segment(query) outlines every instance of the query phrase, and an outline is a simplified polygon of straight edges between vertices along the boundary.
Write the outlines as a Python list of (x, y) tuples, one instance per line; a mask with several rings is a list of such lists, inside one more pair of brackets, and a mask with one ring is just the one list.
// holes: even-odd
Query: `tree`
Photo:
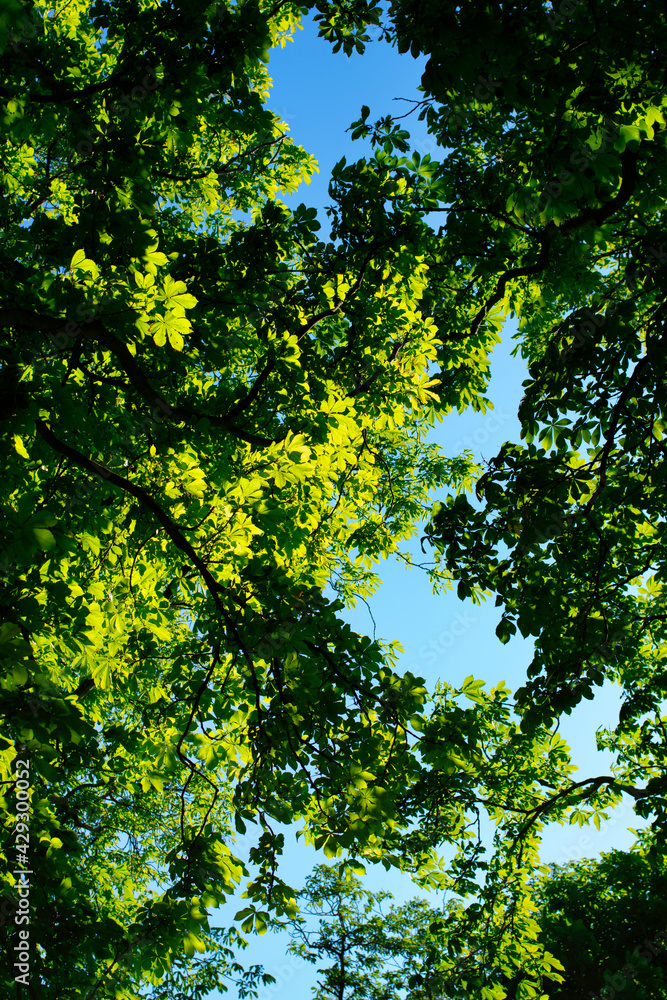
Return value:
[[(4, 987), (14, 989), (12, 913), (20, 906), (15, 836), (31, 838), (19, 862), (34, 873), (30, 899), (40, 921), (30, 927), (31, 971), (15, 987), (28, 996), (132, 998), (174, 975), (170, 969), (216, 942), (207, 916), (249, 873), (229, 845), (248, 822), (260, 825), (242, 928), (264, 931), (268, 917), (294, 913), (293, 895), (276, 870), (282, 842), (271, 822), (300, 823), (315, 845), (334, 855), (346, 848), (382, 853), (381, 832), (406, 825), (396, 806), (412, 767), (407, 727), (426, 695), (419, 678), (395, 673), (395, 652), (350, 631), (321, 591), (331, 581), (344, 601), (373, 591), (375, 562), (417, 531), (435, 485), (470, 482), (468, 458), (445, 459), (422, 439), (435, 416), (431, 369), (438, 340), (426, 284), (428, 177), (380, 158), (338, 167), (333, 178), (332, 243), (318, 243), (315, 213), (303, 206), (290, 213), (277, 198), (309, 176), (313, 160), (291, 142), (267, 106), (266, 52), (293, 30), (302, 8), (297, 5), (144, 5), (68, 0), (50, 7), (4, 7), (1, 96), (4, 104), (1, 304), (4, 449), (2, 632), (3, 797)], [(323, 31), (345, 48), (363, 44), (363, 21), (344, 3), (323, 19)], [(29, 780), (29, 832), (15, 824), (23, 780)], [(362, 818), (350, 790), (373, 768)], [(221, 975), (235, 972), (219, 948)], [(193, 962), (189, 991), (203, 981)]]
[[(662, 12), (649, 3), (630, 32), (609, 2), (594, 9), (592, 36), (583, 6), (555, 25), (542, 7), (393, 4), (386, 15), (368, 2), (193, 5), (72, 0), (31, 8), (6, 0), (2, 18), (3, 186), (0, 303), (3, 442), (1, 687), (4, 917), (21, 910), (15, 865), (34, 871), (31, 900), (42, 919), (30, 927), (31, 975), (15, 987), (30, 997), (132, 998), (173, 987), (196, 996), (212, 980), (193, 955), (212, 948), (215, 968), (250, 990), (260, 973), (234, 968), (232, 930), (214, 933), (208, 914), (247, 876), (247, 906), (236, 916), (244, 933), (296, 915), (294, 892), (279, 876), (281, 841), (271, 822), (294, 824), (327, 856), (362, 857), (411, 870), (418, 881), (481, 898), (467, 909), (457, 940), (464, 951), (478, 941), (487, 971), (499, 958), (515, 969), (508, 939), (535, 941), (527, 883), (536, 866), (539, 828), (548, 819), (596, 819), (627, 790), (645, 811), (663, 812), (662, 718), (638, 726), (640, 714), (657, 704), (644, 679), (661, 683), (660, 513), (661, 273), (646, 266), (626, 292), (627, 261), (663, 260), (659, 239), (663, 149)], [(534, 379), (521, 412), (531, 444), (506, 450), (478, 486), (490, 507), (478, 513), (461, 497), (437, 513), (426, 535), (448, 557), (429, 571), (436, 587), (457, 579), (461, 597), (494, 590), (505, 607), (501, 636), (539, 626), (535, 675), (520, 695), (523, 729), (502, 684), (488, 692), (471, 676), (458, 691), (444, 683), (429, 702), (422, 679), (396, 671), (397, 650), (353, 633), (339, 615), (343, 604), (374, 592), (377, 562), (420, 530), (436, 487), (468, 490), (475, 474), (469, 455), (446, 458), (423, 438), (435, 419), (454, 407), (484, 409), (489, 354), (508, 312), (518, 312)], [(406, 131), (390, 119), (370, 126), (365, 107), (353, 130), (379, 147), (364, 161), (337, 164), (331, 183), (331, 242), (318, 241), (316, 213), (302, 205), (291, 213), (278, 198), (308, 178), (313, 166), (268, 108), (267, 59), (308, 9), (317, 9), (322, 35), (347, 53), (364, 48), (370, 23), (403, 49), (431, 53), (419, 109), (444, 148), (442, 162), (406, 156)], [(630, 692), (617, 773), (578, 782), (551, 721), (614, 670)], [(248, 823), (258, 825), (252, 876), (231, 848)], [(499, 997), (497, 978), (465, 971), (456, 988)], [(539, 523), (560, 509), (567, 547), (539, 538)], [(14, 989), (11, 919), (3, 923), (3, 986)], [(585, 142), (584, 165), (553, 183), (574, 143)], [(627, 648), (607, 647), (610, 607), (632, 642)], [(557, 624), (544, 623), (542, 578), (553, 581)], [(499, 826), (489, 861), (479, 831), (484, 812)], [(572, 311), (589, 307), (592, 332), (569, 334)], [(564, 629), (564, 647), (590, 665), (580, 678), (557, 644)], [(462, 99), (475, 73), (487, 74), (484, 92)], [(578, 434), (591, 436), (592, 456), (576, 457)], [(22, 800), (30, 802), (28, 833), (16, 823)], [(603, 122), (616, 112), (620, 124), (603, 145)], [(437, 854), (443, 843), (455, 849), (448, 867)], [(448, 213), (438, 231), (428, 224), (434, 212)]]
[[(535, 638), (535, 656), (516, 701), (526, 733), (560, 718), (607, 679), (620, 682), (625, 700), (618, 728), (600, 739), (618, 754), (614, 774), (589, 778), (591, 796), (604, 784), (632, 795), (639, 815), (653, 816), (656, 847), (662, 849), (665, 831), (664, 670), (664, 442), (664, 314), (666, 252), (661, 235), (665, 177), (665, 89), (661, 61), (667, 27), (659, 5), (646, 3), (629, 29), (622, 7), (598, 2), (587, 4), (393, 4), (391, 14), (399, 49), (429, 55), (423, 80), (424, 98), (414, 106), (444, 151), (433, 171), (433, 187), (447, 214), (436, 253), (450, 274), (434, 312), (446, 356), (453, 341), (471, 358), (481, 333), (504, 315), (519, 316), (519, 350), (528, 361), (530, 375), (519, 411), (523, 443), (506, 443), (476, 483), (476, 504), (453, 492), (436, 510), (426, 536), (458, 583), (458, 596), (495, 595), (502, 612), (497, 634), (504, 643), (517, 631)], [(402, 138), (396, 122), (357, 122), (357, 131), (389, 146)]]
[(549, 876), (541, 881), (534, 897), (539, 908), (540, 939), (558, 958), (564, 966), (563, 984), (546, 992), (563, 1000), (585, 996), (603, 997), (607, 1000), (616, 995), (634, 999), (657, 1000), (665, 995), (665, 930), (667, 926), (667, 874), (664, 859), (656, 861), (637, 852), (614, 851), (601, 856), (599, 861), (581, 861), (559, 868), (553, 865)]
[[(506, 643), (516, 631), (535, 638), (536, 654), (515, 702), (526, 734), (570, 711), (607, 679), (622, 684), (624, 703), (616, 731), (599, 735), (600, 744), (616, 751), (616, 763), (610, 775), (596, 775), (555, 791), (553, 802), (575, 791), (581, 805), (600, 805), (599, 790), (633, 796), (637, 813), (654, 820), (645, 844), (656, 862), (664, 851), (665, 834), (664, 597), (664, 346), (665, 252), (662, 217), (665, 182), (665, 82), (661, 64), (666, 30), (664, 11), (653, 3), (644, 4), (630, 27), (623, 8), (607, 3), (568, 4), (404, 3), (391, 5), (392, 30), (401, 50), (428, 55), (422, 98), (414, 107), (444, 151), (439, 163), (428, 162), (444, 219), (431, 267), (449, 271), (433, 310), (443, 345), (442, 399), (447, 399), (453, 343), (465, 358), (474, 358), (479, 336), (507, 315), (519, 316), (519, 350), (529, 363), (530, 376), (520, 410), (523, 443), (507, 442), (476, 484), (476, 503), (453, 493), (437, 510), (425, 535), (457, 581), (459, 596), (493, 595), (502, 610), (497, 636)], [(372, 123), (363, 114), (354, 131), (390, 151), (406, 141), (401, 120)], [(572, 821), (600, 820), (600, 814), (573, 809)]]
[[(293, 924), (290, 951), (313, 963), (332, 962), (327, 967), (318, 969), (320, 976), (315, 994), (316, 1000), (400, 1000), (408, 989), (411, 997), (443, 997), (436, 989), (438, 959), (436, 937), (438, 914), (424, 899), (414, 899), (403, 906), (385, 905), (394, 897), (388, 892), (373, 893), (362, 888), (362, 882), (349, 867), (319, 865), (309, 877), (303, 890), (298, 894), (301, 915)], [(421, 985), (427, 979), (428, 987)]]
[[(441, 245), (461, 260), (461, 307), (449, 311), (451, 335), (469, 343), (495, 310), (519, 317), (521, 351), (531, 369), (520, 411), (524, 444), (506, 443), (475, 486), (482, 510), (455, 496), (435, 515), (429, 533), (466, 596), (478, 588), (496, 594), (504, 613), (497, 633), (503, 642), (517, 631), (536, 637), (536, 655), (518, 699), (527, 727), (569, 711), (607, 677), (621, 681), (628, 695), (624, 715), (631, 730), (640, 715), (656, 708), (661, 689), (662, 597), (662, 421), (664, 417), (662, 326), (666, 253), (661, 236), (662, 191), (665, 183), (665, 91), (659, 57), (666, 29), (664, 14), (654, 3), (643, 4), (637, 20), (628, 30), (623, 9), (607, 3), (554, 6), (476, 4), (395, 5), (399, 47), (429, 54), (420, 113), (446, 152), (434, 176), (449, 207)], [(487, 84), (464, 98), (483, 72)], [(448, 340), (438, 313), (441, 338)]]
[[(320, 966), (316, 1000), (345, 1000), (346, 996), (387, 1000), (406, 996), (414, 1000), (449, 1000), (470, 995), (459, 974), (465, 968), (468, 982), (481, 972), (477, 988), (485, 982), (511, 998), (535, 996), (569, 998), (594, 997), (663, 998), (667, 904), (664, 860), (657, 864), (641, 853), (613, 851), (597, 860), (575, 862), (562, 867), (552, 865), (531, 880), (533, 927), (532, 939), (507, 937), (490, 967), (483, 962), (483, 942), (468, 934), (463, 951), (456, 940), (469, 915), (459, 902), (451, 901), (439, 909), (419, 897), (397, 907), (388, 892), (372, 893), (362, 888), (362, 881), (343, 866), (318, 866), (299, 895), (302, 913), (294, 925), (292, 950)], [(544, 955), (546, 973), (536, 978), (535, 954)], [(505, 912), (504, 919), (511, 922), (512, 914)]]
[[(460, 692), (441, 684), (428, 717), (419, 720), (420, 753), (411, 785), (400, 801), (402, 814), (411, 818), (413, 827), (393, 843), (402, 854), (402, 868), (410, 872), (418, 885), (455, 894), (445, 914), (420, 909), (421, 903), (397, 915), (397, 925), (376, 920), (375, 907), (383, 900), (365, 891), (356, 877), (359, 861), (333, 869), (318, 868), (299, 899), (303, 915), (313, 911), (325, 920), (317, 935), (302, 921), (295, 931), (303, 943), (299, 953), (333, 957), (333, 965), (323, 972), (321, 997), (355, 995), (377, 997), (410, 987), (410, 996), (464, 999), (472, 994), (492, 998), (519, 975), (527, 984), (516, 996), (534, 996), (548, 978), (558, 980), (560, 966), (548, 949), (540, 945), (531, 885), (539, 868), (539, 832), (547, 816), (565, 823), (580, 805), (581, 789), (567, 778), (572, 769), (565, 744), (556, 733), (541, 731), (538, 738), (522, 733), (503, 684), (486, 693), (483, 682), (467, 678)], [(390, 978), (384, 964), (391, 956), (406, 962)], [(404, 920), (415, 920), (414, 939), (407, 945)], [(490, 819), (497, 827), (490, 845), (483, 824)], [(448, 848), (446, 861), (438, 850), (444, 843)], [(558, 789), (551, 797), (545, 790)], [(391, 858), (382, 858), (387, 868)]]

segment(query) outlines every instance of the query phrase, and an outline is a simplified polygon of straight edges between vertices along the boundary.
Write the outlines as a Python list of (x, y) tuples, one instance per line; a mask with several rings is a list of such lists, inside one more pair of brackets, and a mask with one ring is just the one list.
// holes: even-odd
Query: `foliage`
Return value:
[[(384, 904), (393, 898), (389, 892), (372, 893), (362, 888), (362, 882), (349, 867), (319, 865), (307, 879), (305, 887), (298, 895), (301, 915), (292, 927), (293, 940), (288, 950), (318, 965), (319, 978), (314, 993), (315, 1000), (401, 1000), (408, 988), (410, 997), (435, 996), (420, 989), (418, 980), (423, 979), (425, 970), (436, 962), (436, 939), (432, 930), (437, 915), (425, 900), (416, 899), (403, 906), (391, 905), (386, 913)], [(436, 973), (429, 978), (433, 987)], [(323, 968), (321, 962), (332, 962)]]
[[(516, 997), (542, 996), (547, 980), (559, 982), (559, 961), (540, 941), (532, 884), (539, 869), (539, 832), (546, 821), (586, 820), (582, 799), (598, 813), (621, 797), (619, 790), (604, 784), (589, 792), (584, 782), (572, 782), (566, 744), (556, 733), (544, 731), (537, 737), (522, 732), (503, 684), (485, 693), (483, 683), (468, 677), (459, 691), (441, 684), (427, 718), (420, 719), (420, 760), (409, 789), (400, 800), (401, 813), (411, 817), (414, 827), (394, 838), (386, 828), (382, 831), (384, 843), (397, 851), (399, 864), (423, 887), (456, 894), (444, 913), (434, 914), (416, 903), (407, 910), (391, 911), (386, 918), (375, 911), (386, 896), (375, 897), (362, 887), (358, 860), (335, 868), (319, 867), (299, 898), (300, 914), (295, 923), (300, 955), (334, 960), (322, 973), (320, 997), (345, 996), (392, 997), (409, 986), (411, 997), (501, 997), (511, 984), (523, 983)], [(325, 920), (316, 939), (305, 917), (311, 912)], [(489, 845), (489, 821), (497, 827)], [(366, 794), (362, 780), (358, 801)], [(387, 868), (390, 860), (385, 853), (381, 858)], [(390, 959), (399, 965), (386, 969)], [(368, 849), (360, 853), (374, 860)]]
[[(531, 367), (520, 410), (522, 444), (507, 442), (476, 484), (476, 502), (454, 493), (437, 506), (425, 535), (457, 581), (459, 597), (494, 595), (502, 611), (497, 637), (505, 643), (518, 631), (535, 639), (535, 656), (516, 701), (524, 734), (552, 724), (607, 680), (621, 684), (624, 702), (616, 731), (599, 734), (599, 745), (616, 751), (612, 774), (582, 779), (570, 821), (600, 823), (600, 789), (632, 795), (637, 813), (654, 821), (645, 841), (655, 862), (663, 852), (665, 834), (664, 589), (664, 326), (665, 273), (664, 219), (666, 90), (661, 62), (667, 24), (659, 4), (644, 4), (630, 28), (623, 9), (611, 3), (545, 5), (401, 3), (391, 5), (392, 28), (400, 50), (428, 56), (421, 99), (413, 107), (443, 151), (439, 161), (426, 163), (440, 212), (446, 213), (435, 252), (448, 269), (448, 280), (438, 284), (434, 314), (446, 353), (454, 341), (471, 358), (480, 332), (515, 314), (519, 321), (519, 349)], [(364, 111), (354, 131), (387, 148), (404, 141), (403, 121), (370, 123)]]
[[(595, 861), (575, 862), (563, 867), (549, 866), (544, 873), (531, 879), (532, 934), (506, 935), (490, 964), (483, 952), (490, 939), (474, 933), (471, 912), (453, 900), (439, 908), (418, 897), (399, 907), (388, 892), (373, 893), (363, 889), (361, 880), (343, 865), (317, 867), (298, 896), (302, 913), (294, 926), (291, 950), (318, 965), (319, 977), (315, 1000), (346, 1000), (350, 997), (374, 1000), (397, 1000), (407, 995), (413, 1000), (442, 1000), (470, 996), (471, 987), (479, 991), (485, 979), (497, 996), (501, 989), (510, 999), (540, 995), (565, 1000), (622, 994), (632, 999), (664, 997), (667, 885), (664, 861), (657, 863), (638, 852), (614, 851)], [(535, 977), (535, 956), (541, 955), (546, 973)], [(516, 915), (507, 910), (501, 915), (509, 931)]]
[[(212, 927), (208, 916), (246, 879), (247, 904), (236, 916), (244, 934), (296, 917), (296, 899), (279, 874), (282, 840), (272, 823), (292, 824), (326, 856), (373, 859), (478, 901), (452, 910), (448, 990), (500, 1000), (521, 968), (520, 996), (534, 996), (554, 969), (538, 938), (530, 890), (544, 821), (598, 822), (625, 791), (656, 824), (646, 843), (658, 855), (664, 830), (663, 608), (663, 323), (664, 13), (651, 1), (629, 27), (622, 7), (605, 1), (560, 14), (543, 5), (393, 3), (387, 12), (365, 0), (329, 4), (67, 0), (31, 7), (7, 0), (0, 21), (3, 185), (0, 302), (3, 445), (1, 681), (4, 917), (16, 906), (16, 761), (28, 761), (34, 907), (32, 997), (132, 999), (176, 990), (193, 997), (228, 979), (250, 995), (262, 975), (235, 962), (240, 932)], [(269, 49), (285, 42), (311, 8), (334, 49), (363, 52), (371, 25), (401, 50), (430, 55), (416, 109), (443, 150), (441, 159), (409, 155), (402, 121), (370, 122), (366, 106), (352, 129), (376, 148), (364, 161), (337, 164), (331, 179), (330, 242), (322, 242), (315, 210), (281, 204), (316, 167), (267, 106)], [(536, 655), (518, 699), (519, 721), (502, 683), (487, 693), (473, 677), (429, 695), (421, 679), (396, 670), (399, 649), (353, 633), (339, 615), (344, 605), (375, 592), (378, 562), (417, 534), (442, 486), (452, 491), (425, 532), (440, 560), (429, 572), (436, 589), (457, 580), (459, 597), (497, 594), (503, 642), (517, 629), (536, 638)], [(485, 408), (490, 353), (509, 314), (517, 314), (531, 376), (520, 412), (524, 444), (507, 444), (476, 485), (482, 509), (465, 500), (476, 473), (468, 455), (446, 458), (424, 439), (435, 420), (454, 408)], [(607, 677), (621, 681), (627, 698), (620, 727), (599, 739), (618, 751), (614, 773), (573, 782), (567, 749), (551, 724)], [(3, 923), (3, 987), (14, 989), (10, 925)], [(234, 856), (234, 836), (257, 830), (249, 859)], [(481, 837), (485, 816), (497, 827), (490, 853)]]
[(663, 859), (652, 859), (637, 852), (626, 853), (615, 851), (601, 856), (600, 861), (581, 861), (559, 868), (554, 865), (548, 877), (542, 880), (534, 898), (539, 908), (540, 939), (559, 959), (564, 967), (563, 984), (547, 993), (563, 1000), (572, 1000), (583, 995), (609, 996), (611, 991), (632, 999), (657, 1000), (665, 994), (665, 933), (667, 929), (667, 870)]
[[(535, 656), (516, 701), (526, 730), (557, 720), (607, 679), (621, 683), (625, 701), (618, 730), (602, 739), (619, 753), (615, 779), (628, 785), (641, 815), (654, 817), (657, 838), (664, 830), (664, 693), (663, 426), (665, 411), (663, 314), (666, 254), (662, 239), (666, 159), (664, 117), (667, 96), (657, 54), (666, 29), (663, 10), (644, 3), (638, 21), (626, 33), (624, 11), (612, 4), (578, 5), (554, 12), (537, 3), (525, 9), (504, 7), (501, 19), (485, 4), (406, 5), (394, 5), (399, 47), (429, 54), (419, 112), (445, 151), (432, 183), (448, 207), (441, 238), (462, 278), (451, 333), (467, 347), (494, 316), (519, 315), (519, 349), (531, 367), (520, 410), (523, 443), (506, 443), (476, 484), (476, 503), (453, 493), (437, 507), (426, 535), (458, 582), (458, 595), (493, 594), (502, 610), (497, 636), (505, 643), (517, 632), (535, 638)], [(455, 111), (481, 73), (487, 85)], [(447, 344), (447, 329), (437, 312), (441, 339)]]
[[(476, 486), (481, 510), (454, 496), (436, 514), (428, 536), (446, 555), (447, 567), (461, 579), (463, 596), (479, 588), (496, 593), (504, 610), (498, 636), (505, 642), (517, 630), (536, 637), (536, 653), (527, 684), (518, 695), (527, 726), (570, 710), (606, 678), (619, 679), (627, 691), (626, 717), (633, 721), (657, 707), (662, 675), (662, 524), (663, 318), (665, 249), (661, 237), (666, 158), (663, 110), (667, 103), (657, 52), (666, 29), (664, 14), (655, 4), (644, 4), (637, 22), (626, 32), (624, 12), (614, 4), (576, 5), (559, 15), (538, 4), (514, 12), (508, 6), (500, 20), (484, 4), (438, 5), (437, 28), (434, 6), (396, 5), (398, 46), (429, 53), (421, 112), (445, 152), (433, 180), (449, 205), (442, 243), (462, 248), (464, 228), (472, 247), (461, 301), (471, 304), (462, 331), (472, 334), (496, 311), (519, 316), (521, 350), (531, 369), (520, 411), (524, 444), (506, 444)], [(465, 103), (465, 111), (453, 116), (456, 99), (484, 72), (488, 83), (485, 94)], [(473, 236), (480, 235), (482, 250), (474, 251)]]
[[(211, 946), (223, 976), (239, 976), (209, 925), (209, 914), (248, 876), (247, 905), (238, 918), (245, 933), (294, 912), (293, 895), (275, 867), (283, 844), (271, 821), (296, 824), (330, 856), (350, 847), (382, 851), (377, 830), (405, 825), (395, 802), (411, 771), (407, 724), (425, 700), (421, 680), (395, 672), (396, 651), (353, 633), (338, 615), (342, 605), (374, 591), (376, 562), (416, 533), (436, 485), (470, 483), (469, 458), (444, 459), (423, 437), (435, 418), (432, 369), (439, 333), (430, 313), (425, 256), (433, 234), (422, 218), (430, 182), (407, 163), (381, 157), (335, 169), (330, 242), (319, 243), (314, 209), (287, 210), (278, 197), (311, 175), (315, 161), (286, 138), (284, 126), (268, 109), (267, 52), (293, 32), (303, 8), (296, 5), (67, 2), (7, 11), (2, 59), (3, 161), (1, 302), (3, 411), (2, 595), (3, 833), (5, 916), (19, 903), (15, 867), (15, 761), (26, 759), (30, 771), (32, 903), (41, 918), (32, 931), (32, 997), (55, 990), (59, 997), (133, 998), (172, 981), (179, 963)], [(344, 43), (356, 23), (355, 4), (322, 10), (322, 30)], [(249, 822), (260, 825), (248, 868), (230, 847)], [(363, 821), (350, 789), (372, 768), (371, 790)], [(186, 961), (184, 992), (201, 991), (209, 973)], [(10, 947), (6, 947), (2, 977), (14, 989)], [(329, 583), (341, 600), (324, 598)]]
[[(319, 978), (314, 994), (316, 1000), (404, 1000), (450, 1000), (477, 995), (499, 996), (498, 988), (509, 987), (511, 997), (539, 995), (529, 991), (540, 960), (543, 970), (536, 980), (542, 988), (548, 980), (560, 981), (560, 964), (535, 942), (539, 928), (533, 920), (529, 942), (524, 925), (519, 939), (507, 935), (495, 952), (491, 974), (482, 953), (488, 944), (470, 932), (474, 917), (453, 901), (438, 909), (419, 897), (401, 905), (387, 905), (392, 898), (389, 892), (372, 893), (361, 888), (361, 881), (340, 865), (336, 868), (318, 865), (299, 895), (303, 913), (294, 928), (291, 950), (318, 965)], [(502, 914), (507, 925), (512, 923), (512, 914)], [(520, 979), (526, 992), (516, 989)]]

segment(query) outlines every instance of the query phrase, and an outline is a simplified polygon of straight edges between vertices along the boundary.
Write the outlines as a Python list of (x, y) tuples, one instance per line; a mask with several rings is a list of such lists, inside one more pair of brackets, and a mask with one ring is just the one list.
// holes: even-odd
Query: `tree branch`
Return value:
[(191, 545), (171, 519), (149, 493), (137, 485), (90, 459), (74, 448), (59, 439), (43, 420), (36, 420), (36, 428), (38, 433), (51, 449), (66, 457), (76, 465), (116, 486), (136, 499), (153, 514), (174, 544), (187, 555), (191, 562), (198, 570), (217, 603), (219, 593), (224, 592), (223, 587), (214, 577)]
[[(76, 324), (78, 338), (95, 341), (111, 352), (138, 394), (150, 404), (175, 421), (190, 423), (203, 419), (207, 420), (214, 426), (222, 427), (234, 436), (256, 447), (266, 447), (275, 443), (274, 439), (246, 432), (234, 426), (229, 415), (219, 416), (197, 412), (188, 408), (167, 403), (150, 383), (142, 369), (125, 345), (97, 319), (80, 326)], [(20, 327), (49, 332), (53, 334), (62, 333), (69, 336), (66, 328), (68, 324), (67, 320), (42, 315), (18, 308), (0, 309), (0, 327)]]
[(538, 236), (542, 246), (536, 262), (531, 266), (510, 268), (501, 275), (496, 286), (496, 290), (492, 296), (479, 310), (472, 323), (470, 335), (474, 336), (478, 333), (483, 321), (493, 306), (503, 299), (507, 282), (511, 279), (538, 273), (544, 269), (548, 263), (551, 244), (557, 235), (565, 235), (592, 224), (599, 227), (620, 208), (628, 202), (634, 192), (637, 180), (637, 154), (626, 149), (621, 155), (622, 177), (620, 188), (616, 195), (606, 204), (596, 209), (592, 209), (572, 219), (557, 227), (551, 221)]

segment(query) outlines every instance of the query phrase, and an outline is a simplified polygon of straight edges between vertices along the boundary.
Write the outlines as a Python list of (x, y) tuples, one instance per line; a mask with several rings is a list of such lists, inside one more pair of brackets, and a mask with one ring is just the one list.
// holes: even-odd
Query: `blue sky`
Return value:
[[(328, 43), (319, 39), (313, 23), (306, 21), (291, 43), (272, 52), (268, 69), (275, 85), (268, 105), (288, 124), (292, 138), (318, 159), (320, 172), (285, 203), (292, 205), (304, 202), (318, 209), (325, 234), (330, 170), (343, 155), (350, 161), (369, 154), (369, 144), (352, 142), (345, 129), (358, 117), (362, 103), (370, 107), (370, 121), (390, 113), (402, 113), (410, 107), (392, 98), (416, 99), (424, 60), (401, 55), (382, 42), (370, 43), (364, 56), (333, 54)], [(516, 636), (505, 646), (494, 635), (500, 612), (491, 601), (479, 607), (457, 599), (455, 593), (434, 597), (426, 575), (392, 559), (380, 570), (385, 583), (370, 603), (378, 639), (398, 640), (406, 651), (398, 666), (425, 678), (430, 688), (441, 678), (457, 686), (470, 673), (492, 685), (503, 679), (512, 690), (523, 683), (533, 644)], [(522, 360), (510, 357), (517, 325), (508, 323), (493, 359), (490, 393), (495, 409), (487, 414), (451, 414), (430, 435), (450, 455), (469, 447), (479, 459), (491, 458), (506, 439), (518, 440), (517, 407), (523, 393), (521, 384), (526, 375)], [(598, 693), (594, 702), (586, 701), (561, 723), (560, 732), (569, 743), (581, 777), (608, 773), (610, 755), (596, 752), (595, 731), (600, 726), (615, 726), (620, 698), (610, 684)], [(542, 860), (557, 863), (631, 845), (633, 838), (626, 828), (633, 818), (628, 804), (600, 829), (554, 826), (545, 833)], [(262, 999), (286, 997), (306, 1000), (315, 981), (314, 970), (285, 956), (286, 937), (269, 935), (253, 939), (244, 959), (261, 962), (279, 981), (259, 994)], [(283, 878), (295, 887), (301, 885), (313, 865), (324, 860), (288, 834)], [(408, 878), (380, 870), (369, 873), (368, 888), (390, 890), (400, 902), (420, 893)], [(436, 156), (436, 146), (414, 114), (405, 123), (412, 136), (413, 149)], [(368, 608), (362, 604), (344, 614), (356, 632), (372, 635), (374, 626)], [(223, 921), (232, 917), (236, 902), (223, 913)]]
[[(318, 158), (320, 170), (309, 186), (303, 186), (294, 198), (322, 210), (328, 202), (328, 185), (332, 166), (344, 155), (349, 161), (364, 156), (370, 147), (361, 140), (353, 141), (346, 132), (352, 121), (359, 119), (362, 105), (370, 107), (370, 122), (387, 114), (404, 114), (411, 106), (395, 98), (419, 99), (418, 87), (425, 60), (400, 55), (384, 43), (371, 42), (362, 57), (355, 53), (348, 58), (342, 52), (334, 53), (327, 42), (317, 37), (317, 28), (311, 20), (305, 19), (303, 27), (284, 48), (271, 51), (269, 70), (274, 85), (268, 106), (288, 124), (292, 139)], [(405, 120), (420, 152), (435, 152), (435, 144), (416, 114)]]

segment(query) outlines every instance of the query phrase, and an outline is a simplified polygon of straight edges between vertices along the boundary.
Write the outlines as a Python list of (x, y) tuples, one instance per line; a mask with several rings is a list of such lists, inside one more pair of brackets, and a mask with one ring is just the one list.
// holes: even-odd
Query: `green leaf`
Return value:
[(39, 547), (44, 551), (48, 551), (54, 548), (56, 544), (56, 540), (52, 532), (46, 528), (37, 527), (33, 527), (32, 532)]
[(20, 436), (15, 434), (13, 435), (14, 447), (15, 451), (23, 458), (29, 460), (30, 457), (26, 449)]

